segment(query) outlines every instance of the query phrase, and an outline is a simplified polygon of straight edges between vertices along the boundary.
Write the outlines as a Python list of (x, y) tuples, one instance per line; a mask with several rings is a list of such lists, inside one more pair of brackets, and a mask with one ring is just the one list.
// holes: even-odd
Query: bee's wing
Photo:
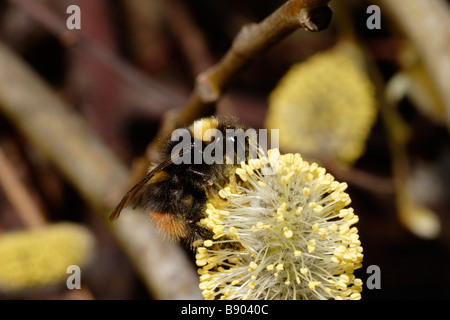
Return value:
[(173, 165), (175, 160), (182, 156), (183, 151), (182, 149), (177, 156), (173, 156), (164, 161), (148, 173), (135, 185), (126, 193), (120, 202), (111, 213), (109, 217), (109, 221), (113, 221), (118, 218), (123, 208), (127, 206), (130, 201), (141, 189), (141, 188), (145, 186), (149, 180), (159, 172), (164, 169), (171, 165)]

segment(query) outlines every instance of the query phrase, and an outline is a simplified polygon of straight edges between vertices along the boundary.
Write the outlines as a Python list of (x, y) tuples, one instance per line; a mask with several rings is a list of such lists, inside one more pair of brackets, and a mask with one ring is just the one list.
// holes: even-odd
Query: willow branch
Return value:
[(3, 149), (0, 147), (0, 186), (15, 209), (16, 212), (23, 224), (28, 228), (32, 229), (39, 228), (45, 225), (46, 221), (45, 216), (37, 202), (33, 198), (27, 188), (15, 172), (13, 164), (9, 160)]
[(214, 60), (208, 48), (206, 39), (203, 33), (194, 22), (187, 4), (184, 0), (166, 0), (163, 7), (166, 13), (166, 18), (171, 32), (176, 39), (189, 65), (192, 75), (196, 76), (211, 66)]
[[(155, 139), (149, 145), (147, 149), (147, 159), (143, 160), (142, 165), (137, 170), (136, 176), (142, 175), (145, 171), (149, 162), (156, 161), (158, 152), (157, 142), (178, 127), (187, 125), (199, 118), (213, 115), (215, 111), (215, 104), (229, 85), (243, 69), (259, 56), (299, 28), (304, 28), (310, 31), (319, 31), (327, 28), (331, 20), (332, 13), (328, 4), (331, 0), (289, 0), (259, 24), (250, 24), (243, 27), (234, 40), (230, 49), (219, 62), (197, 76), (195, 87), (184, 107), (179, 110), (169, 110), (164, 117)], [(197, 34), (197, 41), (202, 37)], [(175, 2), (170, 0), (168, 6)], [(205, 53), (203, 48), (201, 52)]]
[[(27, 66), (6, 47), (0, 43), (0, 106), (0, 112), (7, 116), (21, 134), (54, 165), (75, 188), (100, 218), (105, 221), (110, 210), (118, 201), (128, 186), (129, 172), (91, 130), (79, 115), (63, 104), (56, 94)], [(151, 228), (149, 219), (135, 212), (127, 213), (123, 212), (123, 217), (113, 224), (107, 224), (132, 260), (153, 296), (159, 299), (192, 299), (201, 297), (198, 287), (198, 278), (192, 265), (181, 248), (167, 241), (163, 241)]]
[(214, 114), (214, 105), (228, 86), (240, 71), (248, 65), (264, 52), (299, 28), (304, 28), (310, 31), (319, 31), (328, 27), (331, 19), (331, 10), (328, 4), (330, 0), (290, 0), (260, 23), (247, 25), (243, 27), (234, 40), (232, 46), (219, 63), (199, 75), (196, 80), (195, 88), (187, 103), (178, 116), (178, 125), (185, 125), (192, 122), (197, 118)]
[(395, 23), (400, 27), (411, 41), (419, 53), (430, 74), (446, 108), (447, 127), (450, 129), (450, 91), (448, 86), (450, 70), (450, 8), (447, 2), (442, 0), (430, 0), (426, 1), (418, 0), (408, 0), (407, 4), (403, 1), (379, 0), (382, 10), (385, 8), (391, 15), (394, 19)]
[(163, 85), (156, 80), (148, 76), (143, 74), (119, 57), (110, 52), (103, 46), (93, 39), (74, 30), (68, 30), (65, 21), (39, 1), (29, 0), (7, 0), (12, 4), (16, 6), (58, 38), (62, 44), (81, 54), (91, 56), (110, 70), (132, 89), (134, 94), (141, 96), (146, 100), (150, 111), (160, 115), (163, 111), (184, 105), (185, 99), (182, 95), (171, 89)]

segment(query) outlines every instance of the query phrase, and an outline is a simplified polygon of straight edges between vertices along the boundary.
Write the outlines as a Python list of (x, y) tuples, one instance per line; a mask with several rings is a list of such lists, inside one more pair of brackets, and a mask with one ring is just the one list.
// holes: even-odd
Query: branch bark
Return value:
[(212, 65), (214, 60), (208, 48), (206, 39), (202, 31), (196, 25), (185, 0), (166, 0), (163, 4), (166, 19), (171, 32), (176, 39), (190, 68), (191, 73), (194, 77)]
[(450, 72), (450, 7), (446, 1), (436, 0), (420, 1), (422, 0), (409, 0), (407, 4), (403, 1), (378, 0), (382, 9), (385, 9), (393, 17), (395, 22), (404, 32), (411, 41), (421, 56), (439, 92), (446, 109), (446, 114), (447, 126), (450, 130), (450, 91), (448, 88), (448, 79)]
[(197, 118), (214, 114), (214, 105), (228, 86), (240, 71), (261, 54), (299, 28), (304, 28), (310, 31), (319, 31), (327, 28), (331, 20), (332, 13), (328, 4), (330, 0), (289, 0), (259, 24), (252, 24), (244, 26), (236, 37), (230, 49), (219, 63), (199, 75), (196, 80), (195, 88), (187, 103), (178, 116), (178, 125), (183, 126), (192, 122)]
[(8, 0), (11, 4), (15, 5), (59, 39), (62, 44), (80, 54), (94, 58), (100, 63), (110, 70), (132, 89), (134, 95), (142, 96), (147, 103), (149, 112), (158, 115), (170, 109), (179, 107), (185, 103), (185, 97), (176, 91), (162, 84), (155, 79), (143, 74), (119, 57), (113, 54), (100, 44), (91, 38), (85, 35), (81, 35), (77, 30), (68, 30), (64, 20), (50, 10), (43, 4), (38, 1), (28, 0)]
[[(38, 76), (6, 47), (0, 43), (0, 104), (0, 112), (7, 116), (23, 136), (53, 164), (78, 191), (101, 220), (105, 221), (108, 214), (128, 186), (129, 171), (109, 150), (92, 131), (78, 114), (70, 110)], [(156, 299), (192, 299), (201, 298), (197, 275), (194, 267), (180, 247), (167, 241), (163, 241), (151, 228), (149, 219), (134, 212), (123, 213), (124, 219), (120, 219), (114, 224), (107, 224), (132, 260), (150, 291)]]
[(15, 171), (13, 165), (9, 160), (3, 148), (0, 145), (0, 187), (4, 192), (11, 203), (24, 226), (31, 229), (39, 228), (44, 226), (46, 222), (45, 215), (38, 204), (27, 189), (27, 188)]

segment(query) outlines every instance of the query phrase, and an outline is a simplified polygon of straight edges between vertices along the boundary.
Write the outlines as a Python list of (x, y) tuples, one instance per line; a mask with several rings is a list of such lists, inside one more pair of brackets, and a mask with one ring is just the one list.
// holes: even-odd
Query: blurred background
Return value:
[[(285, 1), (229, 0), (119, 0), (0, 0), (0, 195), (0, 299), (172, 299), (180, 296), (159, 292), (161, 286), (153, 282), (161, 268), (146, 274), (161, 257), (148, 255), (142, 250), (165, 244), (149, 241), (145, 232), (155, 233), (149, 224), (137, 229), (112, 226), (104, 218), (126, 189), (141, 176), (152, 157), (149, 147), (170, 112), (183, 107), (193, 89), (196, 76), (218, 62), (230, 48), (234, 37), (245, 24), (261, 21), (282, 5)], [(449, 138), (450, 118), (449, 78), (450, 52), (450, 11), (448, 2), (443, 0), (395, 0), (365, 1), (331, 1), (333, 16), (329, 29), (316, 33), (298, 30), (256, 59), (236, 77), (215, 108), (219, 117), (232, 116), (251, 128), (280, 128), (280, 149), (285, 152), (300, 152), (308, 161), (316, 161), (341, 181), (347, 182), (352, 205), (361, 220), (357, 225), (364, 250), (363, 268), (354, 273), (365, 281), (370, 275), (365, 271), (369, 265), (378, 265), (381, 271), (381, 289), (363, 289), (362, 299), (448, 299), (450, 280), (450, 142)], [(196, 298), (195, 260), (190, 250), (173, 244), (175, 254), (182, 255), (194, 289), (172, 289), (186, 292), (185, 298)], [(68, 290), (66, 267), (73, 264), (81, 266), (81, 290)], [(73, 3), (81, 9), (81, 30), (68, 30), (65, 23), (72, 14), (65, 11)], [(376, 11), (366, 12), (370, 4), (380, 7), (380, 28), (376, 28)]]

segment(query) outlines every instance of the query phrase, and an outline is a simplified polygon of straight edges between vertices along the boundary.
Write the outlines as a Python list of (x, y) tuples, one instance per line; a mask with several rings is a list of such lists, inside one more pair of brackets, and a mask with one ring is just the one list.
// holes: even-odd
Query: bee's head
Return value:
[[(213, 160), (222, 162), (223, 160), (230, 161), (233, 163), (240, 163), (248, 158), (251, 141), (256, 141), (256, 132), (247, 130), (242, 126), (233, 123), (229, 121), (221, 122), (216, 117), (210, 117), (208, 118), (203, 118), (194, 122), (189, 128), (194, 141), (193, 145), (194, 152), (205, 152), (204, 156), (209, 155), (213, 157)], [(201, 146), (201, 148), (196, 148), (196, 146)], [(215, 152), (220, 150), (219, 154)]]

